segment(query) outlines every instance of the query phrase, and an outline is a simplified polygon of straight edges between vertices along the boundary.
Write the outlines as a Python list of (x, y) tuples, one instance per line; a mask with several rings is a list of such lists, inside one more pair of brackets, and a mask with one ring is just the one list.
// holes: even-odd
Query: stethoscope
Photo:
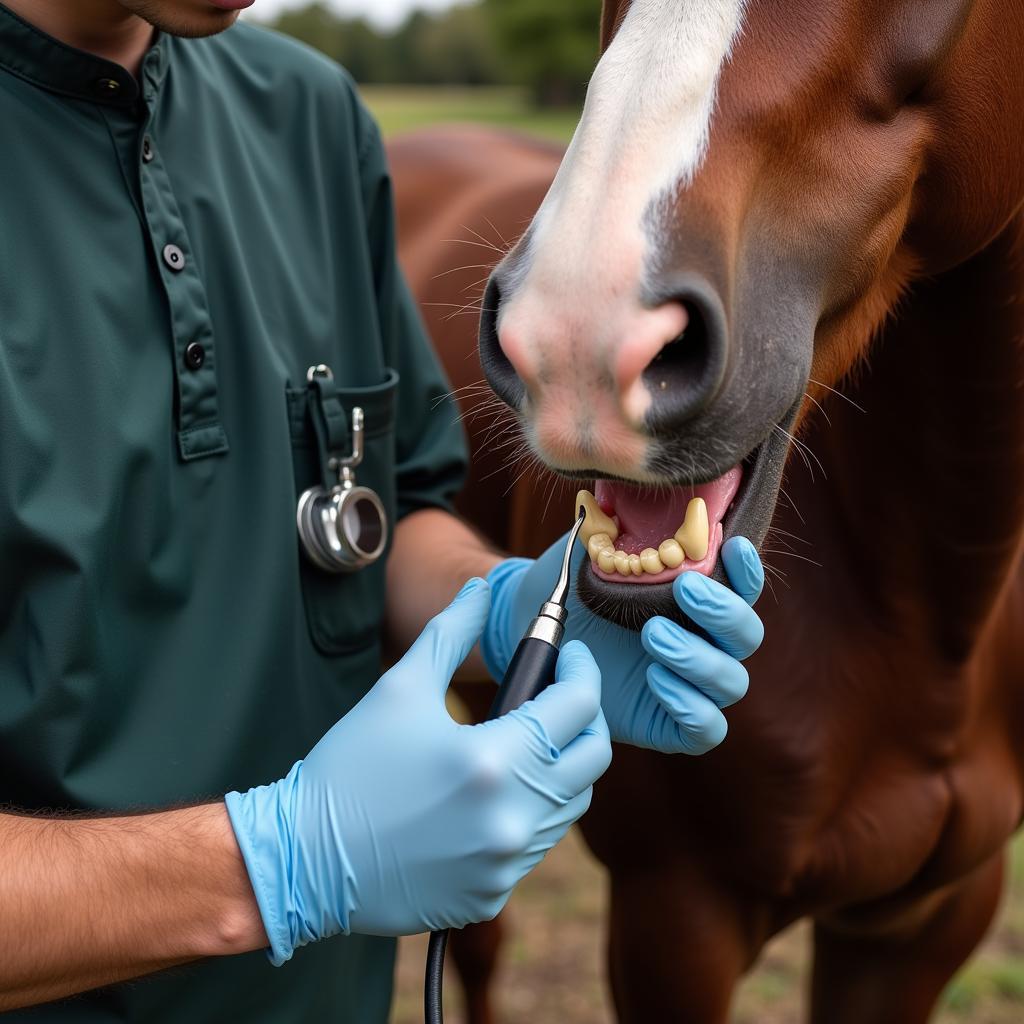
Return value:
[[(351, 422), (351, 454), (344, 456), (330, 452), (326, 462), (327, 470), (338, 475), (334, 486), (318, 485), (304, 491), (298, 501), (296, 517), (298, 532), (303, 549), (312, 564), (328, 573), (350, 573), (374, 564), (384, 551), (388, 537), (387, 514), (379, 495), (369, 487), (357, 485), (354, 471), (362, 463), (364, 455), (364, 414), (361, 407), (353, 407)], [(307, 382), (312, 388), (333, 382), (333, 373), (327, 365), (320, 364), (307, 370)]]

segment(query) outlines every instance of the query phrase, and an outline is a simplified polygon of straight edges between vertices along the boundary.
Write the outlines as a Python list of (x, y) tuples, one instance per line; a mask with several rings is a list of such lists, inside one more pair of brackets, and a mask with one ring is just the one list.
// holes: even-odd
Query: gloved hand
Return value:
[(452, 674), (473, 647), (489, 613), (489, 586), (482, 580), (470, 580), (449, 607), (432, 620), (402, 660), (279, 782), (225, 797), (228, 810), (257, 899), (275, 965), (288, 960), (297, 946), (341, 932), (398, 935), (463, 925), (497, 915), (513, 888), (589, 807), (592, 783), (607, 769), (611, 755), (608, 730), (600, 709), (600, 672), (583, 643), (567, 644), (559, 657), (556, 682), (541, 695), (505, 717), (477, 726), (461, 726), (450, 718), (443, 702)]
[[(638, 635), (596, 617), (579, 601), (574, 584), (585, 552), (577, 543), (572, 558), (572, 580), (566, 636), (584, 640), (602, 671), (602, 705), (613, 739), (669, 753), (701, 754), (722, 742), (728, 727), (721, 709), (739, 700), (747, 691), (748, 675), (741, 661), (751, 655), (763, 640), (763, 625), (752, 607), (763, 587), (764, 573), (757, 551), (748, 540), (736, 537), (723, 544), (721, 557), (733, 590), (695, 572), (685, 572), (672, 583), (678, 606), (713, 639), (713, 644), (663, 617), (651, 618)], [(522, 634), (550, 591), (564, 553), (564, 537), (537, 560), (509, 559), (495, 567), (487, 577), (492, 587), (492, 612), (482, 638), (482, 651), (492, 677), (500, 681)]]

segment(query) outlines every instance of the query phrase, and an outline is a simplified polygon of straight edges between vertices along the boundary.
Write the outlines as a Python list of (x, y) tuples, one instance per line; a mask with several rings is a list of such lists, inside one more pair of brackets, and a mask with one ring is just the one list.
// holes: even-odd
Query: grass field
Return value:
[[(606, 899), (605, 877), (573, 834), (515, 892), (507, 915), (510, 934), (496, 990), (504, 1024), (612, 1024), (602, 964)], [(1009, 885), (996, 925), (978, 953), (947, 989), (935, 1024), (1022, 1024), (1024, 1014), (1024, 838), (1014, 846)], [(530, 109), (521, 93), (514, 90), (374, 88), (363, 90), (366, 100), (387, 133), (444, 122), (480, 122), (503, 125), (567, 141), (577, 120), (574, 112), (539, 113)], [(801, 925), (773, 941), (738, 993), (733, 1018), (736, 1024), (798, 1024), (808, 968), (808, 929)], [(421, 1024), (422, 975), (426, 940), (420, 936), (401, 943), (394, 1024)], [(452, 1024), (463, 1021), (451, 966), (447, 1020)], [(683, 1024), (681, 1016), (655, 1024)]]
[(471, 88), (384, 86), (368, 86), (361, 89), (361, 93), (386, 134), (442, 123), (483, 123), (507, 127), (560, 141), (568, 141), (576, 125), (579, 113), (574, 110), (537, 110), (531, 107), (524, 92), (514, 88)]

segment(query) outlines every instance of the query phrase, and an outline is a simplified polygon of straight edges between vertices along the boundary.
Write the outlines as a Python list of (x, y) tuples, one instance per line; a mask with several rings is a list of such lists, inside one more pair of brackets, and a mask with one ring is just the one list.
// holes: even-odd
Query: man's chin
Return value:
[(215, 6), (206, 0), (117, 0), (123, 7), (149, 23), (161, 33), (182, 38), (201, 38), (215, 35), (231, 27), (239, 17), (240, 9), (227, 9)]

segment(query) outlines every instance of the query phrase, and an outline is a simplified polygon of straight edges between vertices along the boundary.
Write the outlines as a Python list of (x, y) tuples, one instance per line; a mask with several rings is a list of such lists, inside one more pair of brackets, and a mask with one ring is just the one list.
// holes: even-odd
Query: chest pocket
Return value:
[[(313, 644), (323, 653), (336, 656), (365, 648), (379, 637), (385, 602), (385, 567), (396, 515), (395, 452), (395, 399), (398, 375), (391, 369), (379, 385), (358, 388), (339, 385), (335, 389), (350, 423), (355, 406), (364, 411), (364, 458), (355, 472), (356, 483), (374, 489), (383, 503), (388, 518), (388, 546), (376, 562), (350, 573), (329, 573), (313, 565), (296, 538), (303, 602)], [(322, 479), (309, 390), (288, 388), (286, 392), (289, 419), (296, 503), (306, 489), (320, 484)]]

